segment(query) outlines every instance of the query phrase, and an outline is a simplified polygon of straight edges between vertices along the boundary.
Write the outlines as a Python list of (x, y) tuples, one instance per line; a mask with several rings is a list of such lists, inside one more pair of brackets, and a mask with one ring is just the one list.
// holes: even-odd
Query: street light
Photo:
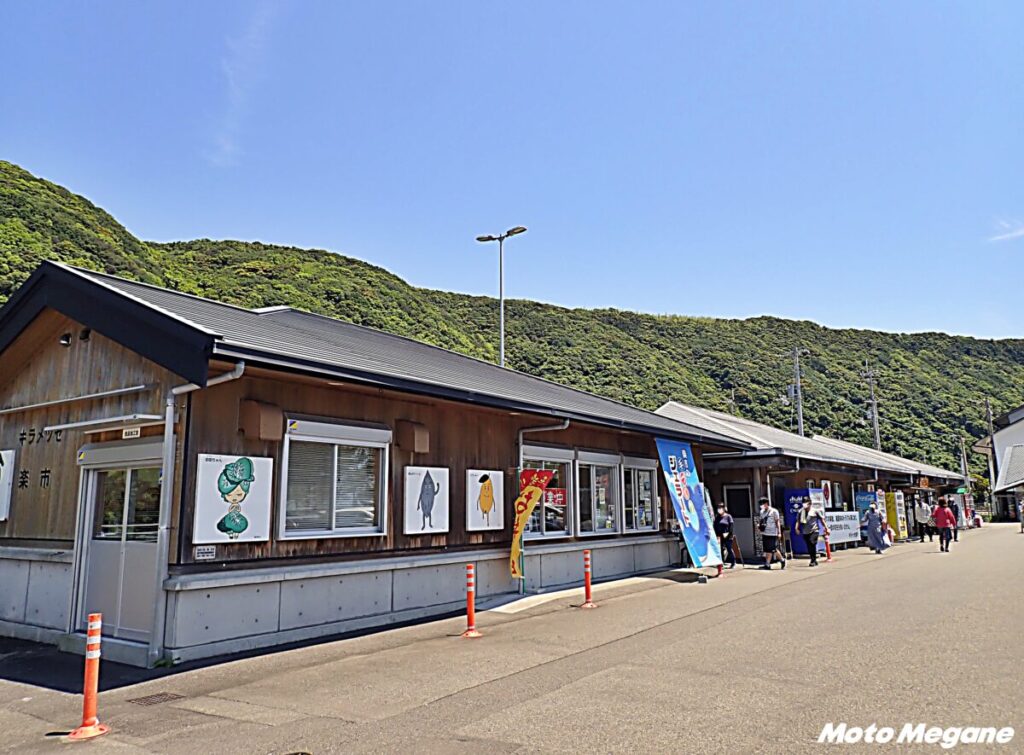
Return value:
[(504, 279), (503, 246), (505, 239), (526, 232), (527, 228), (523, 226), (516, 226), (499, 235), (484, 235), (476, 237), (476, 242), (487, 243), (497, 241), (499, 246), (499, 308), (500, 330), (500, 366), (505, 367), (505, 333), (504, 300)]

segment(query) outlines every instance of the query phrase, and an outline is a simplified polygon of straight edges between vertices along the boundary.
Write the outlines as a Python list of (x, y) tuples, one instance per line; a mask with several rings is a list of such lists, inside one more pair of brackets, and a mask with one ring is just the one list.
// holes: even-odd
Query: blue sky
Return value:
[(507, 244), (507, 295), (582, 307), (615, 307), (662, 313), (739, 317), (768, 313), (836, 326), (1024, 337), (1020, 290), (1024, 275), (1023, 5), (1009, 2), (635, 2), (295, 3), (267, 2), (5, 2), (0, 10), (0, 156), (87, 196), (144, 239), (235, 238), (325, 248), (380, 264), (416, 285), (484, 294), (497, 293), (497, 251), (473, 242), (474, 236), (522, 224), (531, 230)]

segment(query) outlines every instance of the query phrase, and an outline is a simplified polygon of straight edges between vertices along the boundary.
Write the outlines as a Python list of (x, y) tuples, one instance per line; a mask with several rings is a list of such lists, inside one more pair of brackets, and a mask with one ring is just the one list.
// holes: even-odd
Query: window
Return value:
[(535, 508), (526, 526), (524, 536), (565, 536), (569, 534), (569, 503), (572, 493), (568, 485), (571, 465), (567, 462), (533, 459), (524, 459), (524, 469), (551, 470), (554, 474), (545, 490), (541, 500)]
[(375, 427), (340, 425), (289, 418), (283, 456), (283, 514), (280, 518), (280, 535), (284, 538), (312, 538), (385, 534), (386, 528), (388, 450), (391, 438), (390, 430)]
[(619, 532), (618, 512), (619, 506), (619, 465), (610, 463), (591, 463), (587, 456), (581, 453), (578, 468), (580, 534), (593, 534)]
[(654, 468), (640, 468), (627, 465), (624, 470), (624, 520), (623, 524), (625, 530), (643, 530), (654, 529), (656, 525), (656, 512), (659, 500), (657, 492), (656, 472)]

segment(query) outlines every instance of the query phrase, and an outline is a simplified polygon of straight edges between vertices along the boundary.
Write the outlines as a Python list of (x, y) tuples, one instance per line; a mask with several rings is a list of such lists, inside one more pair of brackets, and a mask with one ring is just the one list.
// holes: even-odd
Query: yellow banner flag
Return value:
[(520, 493), (515, 502), (514, 509), (515, 517), (511, 552), (510, 557), (510, 571), (513, 578), (524, 579), (522, 538), (526, 525), (534, 509), (541, 498), (545, 489), (555, 473), (549, 470), (527, 470), (520, 471)]

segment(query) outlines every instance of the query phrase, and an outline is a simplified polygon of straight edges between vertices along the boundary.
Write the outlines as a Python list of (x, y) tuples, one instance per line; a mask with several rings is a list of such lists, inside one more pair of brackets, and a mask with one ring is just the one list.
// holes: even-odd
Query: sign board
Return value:
[(897, 537), (902, 540), (908, 539), (909, 535), (908, 519), (907, 515), (905, 495), (902, 491), (896, 491), (894, 494), (896, 505), (896, 522), (898, 526), (896, 527)]
[(6, 520), (9, 516), (15, 473), (15, 450), (0, 450), (0, 521)]
[(854, 542), (859, 542), (861, 538), (860, 517), (857, 512), (834, 511), (824, 513), (831, 533), (829, 539), (830, 544)]
[(122, 440), (133, 439), (137, 439), (141, 437), (141, 427), (127, 427), (122, 430)]
[(449, 470), (445, 468), (411, 467), (405, 467), (404, 534), (409, 535), (447, 533), (449, 529)]
[(832, 482), (823, 479), (820, 484), (825, 509), (831, 509), (834, 504), (833, 497)]
[(885, 510), (887, 514), (886, 518), (889, 525), (892, 529), (897, 539), (906, 539), (908, 535), (905, 511), (902, 506), (903, 498), (903, 494), (898, 492), (889, 492), (884, 494), (885, 502)]
[(193, 544), (248, 542), (265, 542), (269, 540), (270, 529), (273, 469), (273, 459), (230, 455), (200, 454), (198, 458), (193, 535)]
[(504, 528), (504, 474), (497, 470), (472, 470), (467, 470), (466, 531), (500, 530)]
[(688, 443), (658, 438), (656, 442), (664, 476), (687, 549), (696, 568), (723, 564), (718, 538), (714, 536), (713, 521), (710, 510), (705, 501), (703, 487), (698, 477), (691, 447)]
[(200, 546), (195, 546), (193, 550), (193, 556), (196, 561), (208, 561), (216, 559), (217, 551), (217, 545), (202, 545)]
[[(790, 489), (786, 488), (784, 492), (784, 509), (783, 513), (785, 524), (790, 534), (790, 542), (793, 553), (802, 555), (808, 553), (805, 541), (799, 530), (799, 519), (805, 500), (810, 499), (812, 503), (812, 508), (821, 511), (821, 489)], [(825, 552), (824, 539), (819, 539), (817, 546), (818, 552)]]

